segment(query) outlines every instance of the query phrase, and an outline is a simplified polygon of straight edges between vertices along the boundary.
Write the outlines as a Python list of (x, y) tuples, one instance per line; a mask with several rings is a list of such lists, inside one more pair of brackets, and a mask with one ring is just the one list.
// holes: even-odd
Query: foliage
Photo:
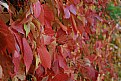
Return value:
[(121, 6), (116, 6), (112, 3), (110, 3), (107, 8), (107, 9), (109, 12), (111, 18), (115, 20), (117, 20), (121, 18)]
[(6, 0), (6, 3), (0, 1), (1, 6), (0, 7), (0, 48), (0, 79), (4, 81), (110, 81), (112, 80), (117, 81), (121, 75), (121, 71), (119, 71), (121, 64), (121, 47), (120, 22), (121, 12), (119, 2), (115, 1), (105, 0), (24, 0), (26, 1), (20, 0), (16, 0), (13, 3), (12, 0)]

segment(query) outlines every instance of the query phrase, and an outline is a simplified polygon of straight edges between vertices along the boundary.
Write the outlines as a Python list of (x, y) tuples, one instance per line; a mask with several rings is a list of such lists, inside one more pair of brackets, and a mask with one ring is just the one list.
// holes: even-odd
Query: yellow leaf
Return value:
[(30, 24), (26, 24), (28, 25), (24, 24), (24, 29), (26, 33), (26, 38), (30, 32)]
[(36, 54), (35, 53), (36, 64), (35, 69), (37, 69), (39, 64), (40, 63), (41, 63), (39, 56)]

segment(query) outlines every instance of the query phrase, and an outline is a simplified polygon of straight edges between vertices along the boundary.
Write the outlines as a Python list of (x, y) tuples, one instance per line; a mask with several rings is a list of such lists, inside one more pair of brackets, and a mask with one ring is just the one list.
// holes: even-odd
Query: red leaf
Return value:
[(91, 32), (91, 28), (89, 26), (85, 26), (84, 28), (86, 33), (89, 34), (93, 33)]
[(44, 11), (44, 16), (47, 21), (50, 22), (54, 20), (54, 15), (52, 10), (49, 6), (45, 5), (43, 5)]
[[(2, 77), (2, 81), (8, 81), (8, 80), (11, 76), (12, 75), (9, 75), (14, 73), (14, 65), (12, 61), (12, 58), (8, 55), (6, 53), (0, 52), (0, 64), (2, 67), (4, 76)], [(1, 81), (1, 80), (0, 79), (0, 81)]]
[(84, 31), (84, 26), (79, 26), (77, 27), (80, 34), (82, 34)]
[(65, 46), (63, 45), (64, 46), (60, 46), (60, 50), (62, 55), (64, 58), (65, 59), (70, 56), (71, 52), (70, 51), (67, 47), (66, 44)]
[(51, 66), (51, 57), (49, 53), (45, 47), (44, 46), (40, 46), (37, 50), (40, 56), (41, 61), (44, 68), (50, 68)]
[(57, 74), (61, 71), (59, 71), (59, 66), (58, 61), (57, 59), (54, 63), (53, 61), (53, 65), (52, 70), (53, 70), (55, 74)]
[(48, 22), (48, 20), (45, 20), (45, 21), (44, 25), (45, 23), (44, 31), (46, 35), (53, 36), (54, 35), (54, 31), (52, 30), (51, 21)]
[(6, 49), (7, 49), (9, 53), (13, 53), (15, 49), (15, 43), (14, 38), (11, 32), (8, 28), (6, 24), (2, 21), (0, 21), (0, 51), (6, 51)]
[[(77, 28), (80, 34), (82, 34), (85, 30), (84, 29), (84, 25), (82, 24), (85, 23), (85, 21), (83, 21), (83, 23), (80, 23), (81, 21), (78, 19), (76, 19), (77, 24)], [(84, 20), (84, 17), (83, 19)]]
[(64, 74), (58, 74), (51, 80), (54, 81), (68, 81), (68, 77), (69, 79), (68, 75), (63, 73)]
[(77, 32), (77, 25), (73, 15), (71, 17), (72, 27), (75, 34), (76, 36)]
[(86, 57), (91, 61), (89, 62), (93, 63), (97, 57), (95, 54), (92, 54)]
[(31, 63), (32, 65), (33, 56), (32, 51), (30, 46), (25, 38), (21, 39), (23, 40), (23, 45), (24, 53), (24, 57), (23, 57), (26, 68), (26, 71), (27, 73), (30, 68)]
[(40, 78), (44, 72), (44, 67), (43, 69), (42, 65), (38, 65), (40, 66), (36, 69), (36, 75), (35, 73), (37, 80), (38, 81), (40, 80)]
[(92, 81), (96, 81), (98, 76), (98, 74), (96, 70), (92, 67), (87, 67), (87, 72), (88, 76), (86, 77), (91, 76), (89, 77)]
[(59, 24), (63, 31), (65, 31), (67, 34), (67, 27), (64, 25), (57, 19), (56, 22)]
[(45, 29), (44, 30), (46, 35), (53, 36), (54, 34), (54, 32), (51, 27), (45, 27)]
[(34, 7), (33, 11), (34, 9), (34, 15), (37, 19), (38, 18), (41, 12), (41, 5), (39, 1), (37, 1), (34, 5), (33, 9)]
[(41, 6), (41, 12), (39, 18), (38, 18), (42, 25), (44, 26), (45, 25), (45, 21), (44, 23), (45, 19), (44, 15), (45, 15), (43, 6)]
[(12, 25), (11, 27), (17, 31), (18, 32), (24, 34), (23, 26), (21, 25)]
[(99, 49), (98, 50), (102, 48), (102, 42), (100, 41), (96, 41), (95, 45), (95, 49)]
[(65, 59), (60, 55), (58, 55), (57, 58), (59, 61), (59, 66), (63, 68), (65, 70), (67, 70), (67, 65)]
[(77, 5), (79, 2), (80, 4), (80, 0), (71, 0)]

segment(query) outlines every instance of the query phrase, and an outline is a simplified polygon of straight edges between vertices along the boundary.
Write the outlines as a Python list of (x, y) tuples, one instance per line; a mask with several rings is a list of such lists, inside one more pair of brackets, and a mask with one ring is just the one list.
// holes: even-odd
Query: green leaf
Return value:
[(107, 10), (109, 13), (111, 18), (117, 21), (117, 20), (121, 18), (121, 6), (114, 6), (114, 3), (109, 3), (107, 9)]
[(26, 24), (28, 25), (24, 24), (24, 29), (26, 33), (26, 38), (30, 32), (30, 24)]

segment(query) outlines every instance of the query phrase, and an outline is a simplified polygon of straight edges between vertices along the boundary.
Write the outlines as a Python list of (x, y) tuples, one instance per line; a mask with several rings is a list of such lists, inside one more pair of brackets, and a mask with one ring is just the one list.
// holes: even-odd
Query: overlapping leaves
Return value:
[[(13, 77), (13, 80), (20, 80), (55, 81), (74, 81), (74, 80), (78, 81), (89, 80), (96, 81), (97, 79), (101, 81), (106, 79), (103, 77), (112, 77), (117, 80), (117, 75), (116, 75), (112, 61), (113, 57), (112, 52), (110, 48), (111, 36), (116, 27), (114, 22), (110, 19), (112, 18), (117, 19), (117, 13), (120, 17), (120, 7), (114, 7), (112, 4), (107, 7), (108, 1), (102, 0), (97, 1), (95, 0), (81, 0), (83, 1), (77, 0), (68, 1), (58, 0), (49, 0), (44, 2), (37, 0), (30, 0), (30, 5), (26, 7), (26, 9), (22, 16), (19, 15), (23, 12), (20, 10), (16, 14), (13, 7), (12, 7), (13, 13), (9, 12), (10, 23), (9, 22), (9, 26), (10, 24), (9, 31), (4, 22), (0, 22), (1, 26), (0, 31), (0, 50), (3, 54), (8, 48), (8, 52), (10, 55), (5, 55), (1, 54), (2, 60), (6, 57), (7, 58), (4, 63), (0, 62), (0, 66), (1, 66), (0, 70), (3, 71), (3, 74), (0, 72), (0, 79), (5, 73), (7, 68), (15, 72), (8, 73), (6, 78)], [(9, 68), (4, 66), (3, 63), (9, 66)], [(12, 16), (16, 16), (17, 19), (12, 18)], [(6, 23), (9, 19), (5, 19)], [(112, 12), (109, 16), (109, 12)], [(105, 78), (108, 80), (111, 78)], [(105, 11), (106, 9), (110, 11)], [(10, 52), (13, 54), (11, 56)], [(3, 51), (4, 48), (4, 52)]]

